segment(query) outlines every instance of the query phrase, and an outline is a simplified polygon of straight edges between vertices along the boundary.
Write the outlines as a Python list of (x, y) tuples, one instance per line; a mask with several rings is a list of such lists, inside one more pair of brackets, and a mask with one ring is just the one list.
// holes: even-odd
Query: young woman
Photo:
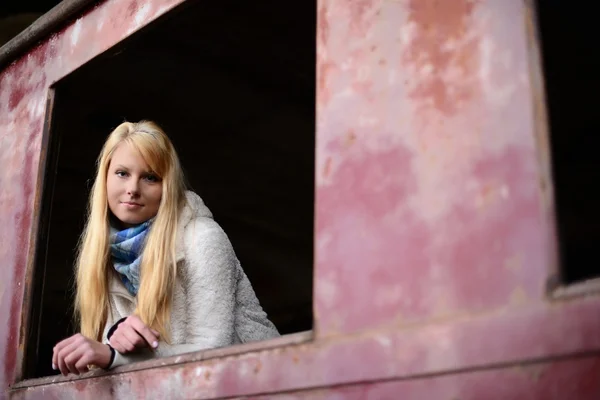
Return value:
[(275, 337), (279, 334), (262, 309), (227, 237), (199, 196), (185, 189), (184, 178), (177, 154), (165, 133), (155, 123), (144, 121), (137, 123), (124, 122), (109, 135), (99, 156), (97, 174), (90, 197), (87, 223), (80, 242), (77, 264), (76, 309), (81, 332), (58, 343), (54, 349), (52, 366), (65, 374), (87, 372), (90, 365), (108, 368), (153, 357), (171, 355)]

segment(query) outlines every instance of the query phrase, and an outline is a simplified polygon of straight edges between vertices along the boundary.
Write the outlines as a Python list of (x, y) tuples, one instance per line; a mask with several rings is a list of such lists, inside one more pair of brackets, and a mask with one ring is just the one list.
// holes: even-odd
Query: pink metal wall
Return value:
[[(543, 97), (532, 9), (522, 0), (439, 1), (431, 0), (320, 0), (317, 39), (317, 172), (315, 292), (315, 331), (313, 340), (260, 350), (250, 345), (240, 354), (228, 349), (175, 358), (185, 364), (165, 365), (164, 360), (134, 365), (91, 379), (60, 380), (44, 379), (14, 385), (8, 393), (14, 398), (106, 398), (118, 396), (205, 398), (286, 392), (280, 398), (398, 398), (397, 391), (409, 398), (562, 398), (599, 399), (600, 298), (592, 296), (566, 301), (548, 301), (547, 282), (556, 272), (552, 193), (548, 173)], [(48, 86), (173, 5), (174, 1), (153, 0), (139, 4), (130, 0), (108, 0), (0, 74), (0, 165), (1, 204), (0, 213), (0, 340), (2, 388), (16, 381), (20, 355), (19, 326), (34, 201), (44, 107)]]
[(534, 129), (534, 113), (524, 6), (522, 1), (414, 1), (387, 2), (324, 2), (320, 12), (319, 87), (317, 249), (318, 265), (328, 266), (319, 271), (316, 285), (320, 332), (327, 335), (373, 328), (380, 325), (406, 326), (544, 302), (545, 280), (553, 261), (552, 225), (543, 199)]

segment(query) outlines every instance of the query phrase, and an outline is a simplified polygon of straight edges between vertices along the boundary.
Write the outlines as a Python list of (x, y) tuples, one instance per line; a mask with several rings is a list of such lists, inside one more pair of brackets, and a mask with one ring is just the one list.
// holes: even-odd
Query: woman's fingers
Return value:
[(152, 348), (156, 348), (158, 346), (158, 342), (159, 336), (157, 331), (152, 330), (146, 325), (142, 322), (140, 318), (135, 315), (131, 315), (133, 316), (128, 317), (125, 323), (133, 328)]
[(60, 342), (53, 348), (52, 365), (53, 370), (59, 369), (58, 368), (58, 355), (60, 351), (70, 343), (73, 337), (68, 337), (70, 338), (65, 339)]
[(138, 334), (139, 333), (130, 326), (125, 326), (123, 329), (122, 335), (126, 337), (128, 341), (134, 345), (136, 347), (143, 347), (147, 346), (146, 342), (142, 336)]
[(57, 357), (57, 361), (56, 365), (63, 375), (67, 376), (69, 372), (72, 372), (70, 367), (67, 365), (66, 358), (72, 354), (82, 343), (83, 339), (83, 335), (77, 334), (66, 340), (65, 339), (66, 344), (58, 352)]
[(94, 353), (89, 351), (82, 354), (79, 358), (75, 363), (75, 367), (78, 372), (83, 374), (89, 371), (89, 369), (88, 365), (93, 364), (94, 362)]
[(124, 354), (132, 351), (136, 348), (125, 336), (121, 335), (116, 335), (116, 331), (111, 338), (110, 343), (113, 348), (120, 353)]
[(78, 346), (69, 354), (64, 357), (64, 362), (69, 372), (78, 375), (80, 372), (76, 365), (83, 355), (86, 350), (83, 346)]
[(150, 328), (143, 323), (139, 317), (135, 315), (131, 315), (121, 323), (117, 327), (110, 339), (110, 343), (113, 348), (120, 353), (126, 353), (134, 351), (137, 348), (149, 346), (155, 349), (158, 345), (158, 340), (159, 336), (158, 332)]
[(87, 339), (84, 344), (77, 349), (67, 360), (67, 365), (73, 373), (77, 374), (80, 373), (85, 373), (89, 371), (88, 365), (92, 364), (102, 368), (106, 368), (110, 366), (111, 351), (108, 345), (92, 340)]
[(88, 372), (88, 365), (92, 364), (100, 366), (104, 368), (110, 366), (111, 351), (107, 345), (91, 339), (87, 338), (80, 334), (77, 334), (60, 342), (55, 346), (53, 356), (53, 363), (61, 372), (65, 376), (70, 373), (77, 374)]

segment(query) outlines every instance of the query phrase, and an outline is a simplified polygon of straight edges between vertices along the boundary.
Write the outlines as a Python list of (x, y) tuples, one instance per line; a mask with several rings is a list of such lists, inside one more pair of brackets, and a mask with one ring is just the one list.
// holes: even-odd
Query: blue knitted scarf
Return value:
[(136, 296), (139, 288), (140, 280), (140, 270), (142, 255), (146, 237), (150, 229), (152, 223), (152, 219), (139, 225), (119, 231), (111, 226), (110, 239), (110, 248), (114, 267), (130, 294)]

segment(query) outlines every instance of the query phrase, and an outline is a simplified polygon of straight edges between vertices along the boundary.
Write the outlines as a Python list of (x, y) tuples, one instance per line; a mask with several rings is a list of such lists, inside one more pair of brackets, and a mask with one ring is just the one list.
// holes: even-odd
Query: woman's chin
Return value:
[(116, 215), (119, 221), (123, 226), (128, 227), (138, 225), (146, 221), (147, 221), (147, 219), (138, 217), (126, 216), (120, 216)]

